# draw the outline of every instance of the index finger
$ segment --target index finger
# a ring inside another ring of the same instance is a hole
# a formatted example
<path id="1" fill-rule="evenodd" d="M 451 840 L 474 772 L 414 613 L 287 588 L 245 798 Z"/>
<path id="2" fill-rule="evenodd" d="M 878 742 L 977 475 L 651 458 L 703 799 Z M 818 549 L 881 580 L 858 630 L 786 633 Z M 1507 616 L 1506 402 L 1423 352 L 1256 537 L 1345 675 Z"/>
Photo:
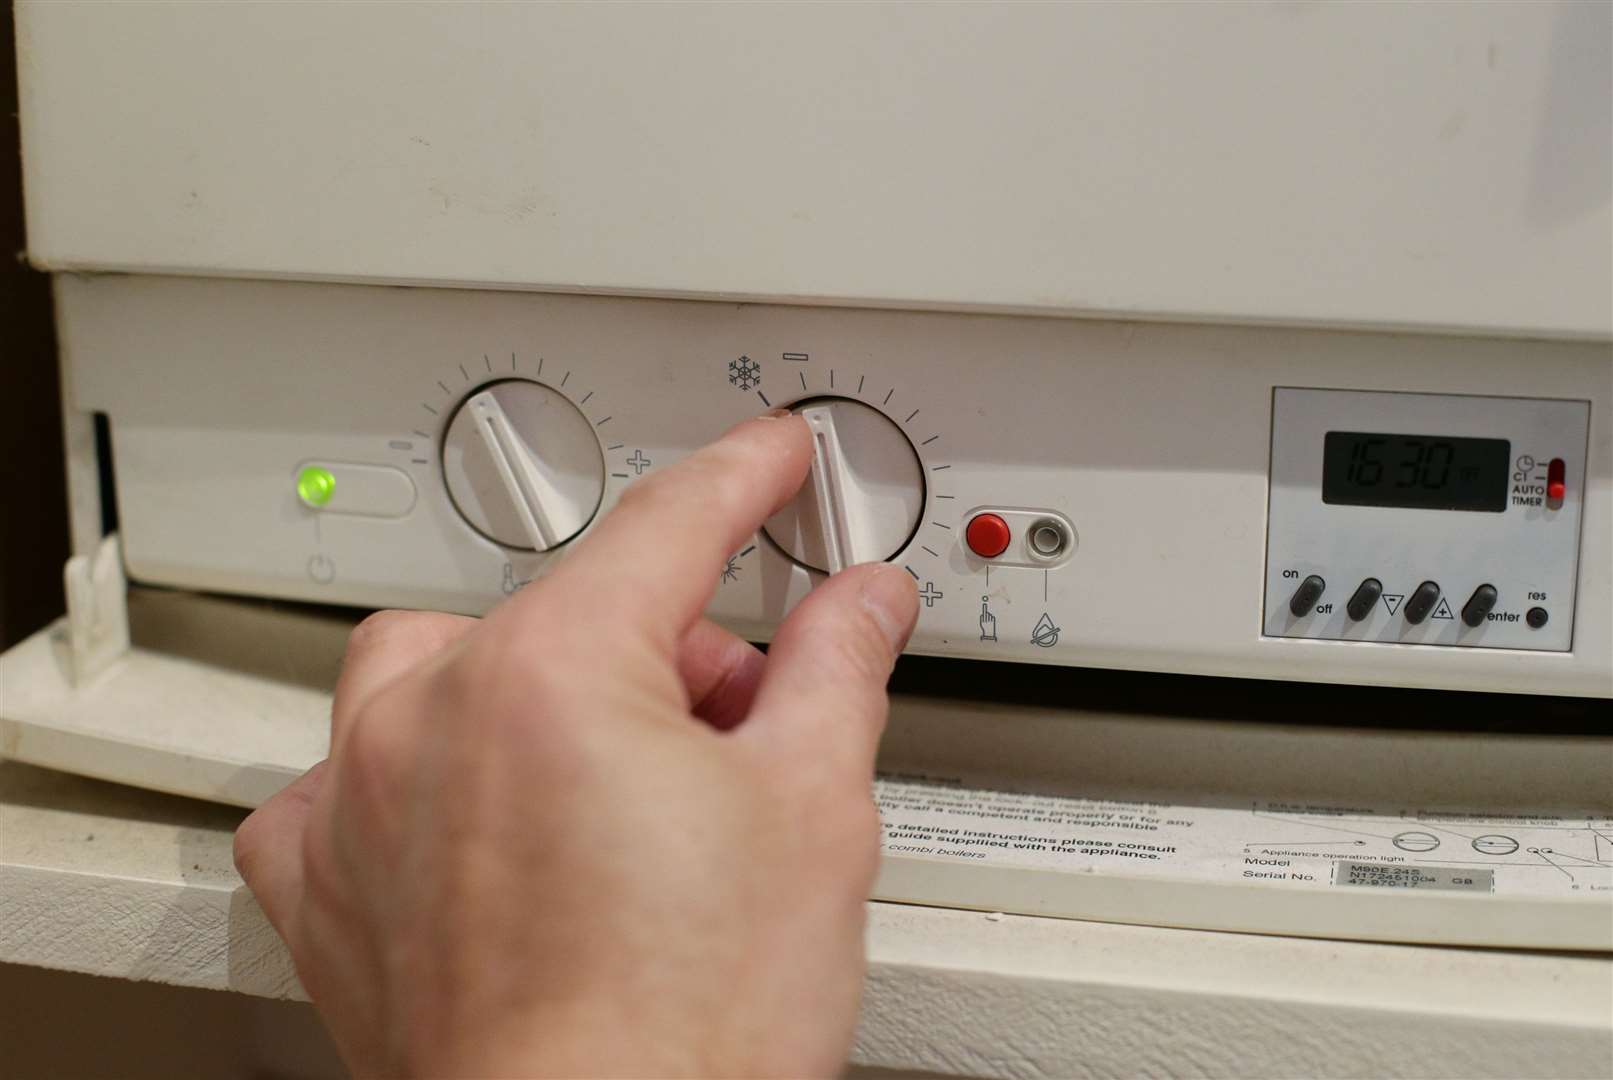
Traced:
<path id="1" fill-rule="evenodd" d="M 811 435 L 804 420 L 781 410 L 745 422 L 687 458 L 628 487 L 618 504 L 539 590 L 523 591 L 509 602 L 512 618 L 546 620 L 545 611 L 561 610 L 584 613 L 577 623 L 608 619 L 618 631 L 625 619 L 670 652 L 708 603 L 726 559 L 802 486 L 812 459 Z"/>

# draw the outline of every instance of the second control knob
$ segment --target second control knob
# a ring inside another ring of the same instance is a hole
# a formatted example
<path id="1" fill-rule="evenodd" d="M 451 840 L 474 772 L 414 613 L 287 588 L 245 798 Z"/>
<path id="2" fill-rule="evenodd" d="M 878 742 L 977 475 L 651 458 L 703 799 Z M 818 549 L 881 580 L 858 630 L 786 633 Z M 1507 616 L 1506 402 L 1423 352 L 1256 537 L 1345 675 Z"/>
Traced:
<path id="1" fill-rule="evenodd" d="M 453 504 L 470 525 L 485 536 L 506 547 L 547 552 L 583 531 L 599 509 L 605 484 L 604 458 L 592 425 L 563 395 L 542 384 L 513 378 L 483 386 L 466 398 L 449 422 L 441 453 L 444 476 Z"/>
<path id="2" fill-rule="evenodd" d="M 813 460 L 809 477 L 795 498 L 765 523 L 766 535 L 797 563 L 829 574 L 856 563 L 888 560 L 905 548 L 917 529 L 925 498 L 924 474 L 916 450 L 898 426 L 882 413 L 863 403 L 844 398 L 822 398 L 800 403 L 794 410 L 804 418 L 813 432 Z"/>

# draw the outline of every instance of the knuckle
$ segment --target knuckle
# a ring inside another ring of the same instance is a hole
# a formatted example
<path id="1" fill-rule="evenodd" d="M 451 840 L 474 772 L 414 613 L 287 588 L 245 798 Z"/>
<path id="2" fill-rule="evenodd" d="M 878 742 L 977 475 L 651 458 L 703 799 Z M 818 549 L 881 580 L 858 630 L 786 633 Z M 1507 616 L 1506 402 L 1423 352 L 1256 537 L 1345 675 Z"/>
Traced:
<path id="1" fill-rule="evenodd" d="M 354 627 L 349 636 L 345 656 L 350 662 L 354 657 L 382 650 L 399 641 L 411 638 L 417 633 L 420 617 L 419 613 L 397 610 L 381 610 L 368 615 Z"/>
<path id="2" fill-rule="evenodd" d="M 252 812 L 238 827 L 233 838 L 232 855 L 234 864 L 241 877 L 251 886 L 257 878 L 264 842 L 260 834 L 265 827 L 265 819 L 262 810 Z"/>

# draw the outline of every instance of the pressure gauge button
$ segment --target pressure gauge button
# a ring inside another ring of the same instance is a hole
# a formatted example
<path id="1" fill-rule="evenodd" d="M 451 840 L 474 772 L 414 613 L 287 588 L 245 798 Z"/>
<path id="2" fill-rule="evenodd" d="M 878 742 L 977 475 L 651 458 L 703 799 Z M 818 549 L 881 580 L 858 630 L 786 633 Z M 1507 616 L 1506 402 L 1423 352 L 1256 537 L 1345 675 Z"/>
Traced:
<path id="1" fill-rule="evenodd" d="M 765 533 L 795 562 L 829 574 L 856 563 L 889 560 L 905 548 L 916 530 L 926 495 L 922 469 L 913 445 L 893 421 L 870 406 L 846 398 L 822 398 L 802 403 L 794 410 L 805 419 L 813 435 L 813 459 L 808 479 L 796 497 L 766 522 Z"/>
<path id="2" fill-rule="evenodd" d="M 1323 594 L 1326 586 L 1325 581 L 1322 577 L 1313 574 L 1306 577 L 1295 591 L 1290 600 L 1289 606 L 1291 614 L 1297 618 L 1310 614 L 1314 606 Z"/>
<path id="3" fill-rule="evenodd" d="M 1432 581 L 1424 581 L 1413 592 L 1404 605 L 1404 616 L 1407 623 L 1417 625 L 1423 622 L 1433 610 L 1439 600 L 1441 593 L 1439 585 Z"/>
<path id="4" fill-rule="evenodd" d="M 1369 615 L 1384 591 L 1380 579 L 1369 577 L 1361 582 L 1346 604 L 1346 613 L 1350 620 L 1358 622 L 1364 619 Z"/>
<path id="5" fill-rule="evenodd" d="M 452 502 L 472 528 L 505 547 L 543 551 L 551 550 L 582 532 L 598 511 L 605 486 L 604 457 L 591 424 L 562 394 L 534 381 L 512 379 L 485 385 L 466 398 L 450 420 L 442 450 L 443 471 Z"/>
<path id="6" fill-rule="evenodd" d="M 1009 546 L 1012 534 L 1009 525 L 1000 514 L 986 512 L 975 515 L 968 523 L 965 533 L 965 540 L 970 550 L 978 556 L 988 559 L 1001 555 Z"/>

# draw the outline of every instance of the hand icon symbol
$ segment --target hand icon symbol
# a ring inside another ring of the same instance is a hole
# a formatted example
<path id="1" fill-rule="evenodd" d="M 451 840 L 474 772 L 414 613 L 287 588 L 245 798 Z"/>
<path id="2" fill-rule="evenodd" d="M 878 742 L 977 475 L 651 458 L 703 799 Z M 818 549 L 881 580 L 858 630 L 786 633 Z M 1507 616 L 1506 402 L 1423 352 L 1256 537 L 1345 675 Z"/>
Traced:
<path id="1" fill-rule="evenodd" d="M 996 618 L 989 608 L 989 597 L 982 596 L 982 610 L 979 620 L 981 631 L 980 641 L 997 641 L 996 628 Z"/>

